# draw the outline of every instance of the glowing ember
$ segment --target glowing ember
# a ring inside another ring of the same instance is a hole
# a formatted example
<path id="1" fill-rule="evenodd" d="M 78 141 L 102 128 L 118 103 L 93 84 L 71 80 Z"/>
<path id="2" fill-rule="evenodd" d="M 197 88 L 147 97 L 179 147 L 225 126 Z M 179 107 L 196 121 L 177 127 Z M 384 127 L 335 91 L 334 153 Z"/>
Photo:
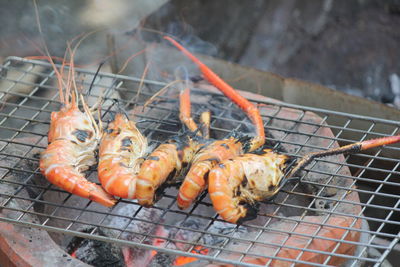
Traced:
<path id="1" fill-rule="evenodd" d="M 176 258 L 174 262 L 174 266 L 181 266 L 195 261 L 199 260 L 198 258 L 194 257 L 182 256 L 180 256 Z M 207 255 L 209 251 L 208 249 L 202 246 L 198 245 L 191 250 L 191 253 L 196 254 Z"/>

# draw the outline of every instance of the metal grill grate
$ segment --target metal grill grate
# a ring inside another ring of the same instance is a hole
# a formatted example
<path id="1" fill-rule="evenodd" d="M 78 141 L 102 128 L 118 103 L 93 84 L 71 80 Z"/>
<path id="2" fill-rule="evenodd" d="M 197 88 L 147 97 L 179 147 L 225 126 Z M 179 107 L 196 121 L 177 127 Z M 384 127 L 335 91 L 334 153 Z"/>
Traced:
<path id="1" fill-rule="evenodd" d="M 2 213 L 9 215 L 0 217 L 0 221 L 47 230 L 51 232 L 88 238 L 152 250 L 174 255 L 191 256 L 207 261 L 249 266 L 255 265 L 248 258 L 264 258 L 263 264 L 269 265 L 275 260 L 291 263 L 303 263 L 315 266 L 325 266 L 335 257 L 345 259 L 350 265 L 356 266 L 361 262 L 379 266 L 398 242 L 399 214 L 398 178 L 400 174 L 399 147 L 389 146 L 355 155 L 317 160 L 304 171 L 301 184 L 296 183 L 286 188 L 272 204 L 263 204 L 257 219 L 238 226 L 224 223 L 213 211 L 209 200 L 205 193 L 188 211 L 180 211 L 175 205 L 176 189 L 167 188 L 158 203 L 151 209 L 140 207 L 135 201 L 121 200 L 115 208 L 107 209 L 89 201 L 80 199 L 49 184 L 39 173 L 37 152 L 45 149 L 50 113 L 59 108 L 57 89 L 54 85 L 55 76 L 48 63 L 17 58 L 9 58 L 1 67 L 2 81 L 0 92 L 1 109 L 0 114 L 0 196 Z M 381 136 L 393 135 L 399 131 L 399 122 L 379 119 L 287 104 L 267 101 L 253 101 L 268 110 L 263 117 L 266 129 L 270 134 L 271 146 L 295 157 L 305 152 L 331 148 L 337 141 L 341 145 Z M 160 97 L 163 102 L 149 105 L 147 112 L 137 114 L 137 118 L 149 120 L 138 126 L 151 142 L 159 142 L 178 132 L 179 127 L 177 106 L 171 97 Z M 219 112 L 213 111 L 213 121 L 211 131 L 216 136 L 223 136 L 233 129 L 245 130 L 250 124 L 245 117 L 236 116 L 235 107 L 226 101 L 226 107 L 219 106 Z M 144 103 L 136 95 L 140 79 L 108 74 L 99 74 L 95 82 L 95 88 L 109 88 L 112 80 L 117 78 L 118 82 L 112 89 L 129 96 L 120 101 L 126 106 Z M 111 230 L 116 234 L 112 237 L 99 236 L 94 229 L 87 234 L 78 230 L 85 226 L 98 227 Z M 161 235 L 155 230 L 160 227 L 168 228 L 170 232 L 180 232 L 192 237 L 187 239 Z M 308 253 L 314 253 L 326 256 L 319 263 L 305 262 L 303 256 Z M 78 69 L 77 73 L 84 77 L 84 86 L 88 88 L 94 72 Z M 316 249 L 312 244 L 317 239 L 335 244 L 327 250 Z M 318 235 L 327 224 L 332 231 L 342 230 L 340 237 Z M 165 86 L 163 82 L 145 80 L 143 85 L 156 91 Z M 293 236 L 306 239 L 304 246 L 298 247 L 286 241 Z M 355 254 L 345 254 L 339 250 L 342 244 L 358 247 Z M 333 224 L 330 220 L 336 216 L 350 220 L 347 226 Z M 315 228 L 311 233 L 295 230 L 306 221 Z M 279 252 L 286 249 L 292 249 L 298 252 L 293 258 L 284 257 Z M 208 254 L 194 254 L 193 250 L 198 243 L 208 250 Z M 273 243 L 265 235 L 281 235 L 281 242 Z M 266 260 L 262 247 L 272 248 L 274 252 Z M 346 238 L 354 232 L 362 237 L 358 242 Z M 150 241 L 155 238 L 165 240 L 164 246 L 158 246 Z M 348 205 L 353 213 L 344 212 L 338 206 Z M 144 100 L 152 95 L 143 90 L 140 95 Z M 297 197 L 308 200 L 304 204 L 293 200 Z M 329 190 L 335 190 L 344 194 L 328 195 Z M 310 221 L 308 216 L 320 217 L 320 220 Z M 104 107 L 103 118 L 107 119 L 108 109 Z M 92 103 L 98 95 L 94 94 L 88 98 Z M 285 228 L 276 227 L 277 223 L 289 225 Z M 88 176 L 97 179 L 93 169 Z M 113 101 L 106 101 L 104 106 L 111 106 Z M 359 195 L 355 198 L 347 199 L 350 194 Z M 292 116 L 281 116 L 287 110 Z M 128 213 L 123 213 L 121 207 L 127 207 Z M 135 239 L 128 240 L 127 235 L 134 235 Z M 333 132 L 331 136 L 324 134 L 329 130 Z M 325 179 L 306 179 L 311 176 Z M 328 168 L 318 168 L 318 166 L 332 166 Z M 372 250 L 380 252 L 373 255 Z M 178 243 L 183 245 L 177 248 Z"/>

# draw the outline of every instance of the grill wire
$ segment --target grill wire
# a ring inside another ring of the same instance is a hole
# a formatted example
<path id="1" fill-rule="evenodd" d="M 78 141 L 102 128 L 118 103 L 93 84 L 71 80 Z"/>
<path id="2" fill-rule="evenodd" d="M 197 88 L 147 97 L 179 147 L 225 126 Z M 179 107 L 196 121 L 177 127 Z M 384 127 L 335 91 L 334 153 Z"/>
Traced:
<path id="1" fill-rule="evenodd" d="M 286 200 L 292 196 L 305 194 L 298 190 L 298 183 L 285 192 L 288 197 L 274 203 L 276 211 L 267 215 L 258 214 L 265 217 L 265 224 L 255 226 L 252 221 L 246 222 L 242 226 L 253 230 L 254 236 L 246 237 L 235 235 L 241 229 L 232 225 L 232 231 L 222 232 L 211 231 L 213 224 L 223 221 L 216 215 L 208 216 L 198 212 L 199 207 L 212 209 L 209 200 L 203 195 L 192 208 L 182 211 L 176 208 L 174 191 L 167 190 L 163 193 L 162 198 L 152 209 L 162 213 L 159 220 L 149 220 L 137 215 L 146 210 L 134 201 L 120 199 L 120 203 L 136 206 L 136 213 L 123 215 L 114 213 L 114 208 L 102 209 L 88 200 L 86 205 L 76 206 L 72 203 L 73 196 L 51 185 L 45 181 L 41 185 L 33 182 L 40 174 L 38 167 L 38 157 L 33 156 L 32 151 L 40 151 L 44 149 L 43 141 L 47 136 L 50 113 L 59 108 L 58 91 L 54 85 L 55 75 L 47 63 L 12 57 L 6 60 L 0 69 L 3 85 L 0 89 L 0 159 L 7 159 L 14 162 L 10 165 L 0 160 L 0 186 L 8 186 L 14 188 L 12 192 L 0 191 L 1 210 L 13 212 L 13 217 L 0 217 L 1 221 L 23 226 L 37 228 L 52 232 L 111 242 L 120 245 L 149 249 L 173 255 L 190 256 L 208 261 L 247 266 L 254 266 L 244 261 L 246 257 L 264 257 L 262 253 L 252 251 L 252 247 L 266 245 L 274 247 L 278 250 L 288 247 L 284 244 L 271 244 L 257 238 L 264 233 L 275 233 L 307 237 L 313 240 L 317 234 L 294 233 L 292 228 L 276 230 L 268 228 L 272 220 L 289 220 L 296 225 L 302 222 L 304 216 L 316 211 L 316 200 L 331 200 L 319 191 L 314 194 L 308 205 L 304 207 Z M 398 179 L 400 174 L 399 161 L 400 149 L 394 145 L 374 150 L 345 157 L 345 162 L 335 163 L 337 167 L 335 172 L 322 173 L 333 177 L 352 178 L 351 184 L 344 187 L 340 185 L 320 184 L 302 179 L 303 184 L 316 185 L 322 188 L 332 187 L 358 193 L 363 202 L 353 202 L 340 197 L 336 200 L 337 206 L 341 203 L 359 205 L 361 209 L 360 213 L 345 215 L 332 208 L 325 211 L 326 220 L 335 215 L 348 217 L 355 220 L 351 227 L 333 226 L 337 229 L 342 229 L 346 232 L 340 239 L 325 238 L 343 244 L 357 245 L 360 251 L 356 256 L 339 254 L 336 247 L 332 251 L 322 252 L 308 247 L 296 248 L 301 253 L 294 259 L 288 259 L 277 256 L 277 252 L 268 258 L 293 263 L 303 263 L 315 266 L 325 266 L 333 256 L 353 260 L 354 267 L 358 260 L 377 266 L 381 264 L 398 243 L 399 215 L 399 186 Z M 275 140 L 277 145 L 286 143 L 286 137 L 291 134 L 302 134 L 295 131 L 301 124 L 309 124 L 317 129 L 326 128 L 327 123 L 335 137 L 325 137 L 332 145 L 335 141 L 342 145 L 376 137 L 392 135 L 399 131 L 399 122 L 281 103 L 254 101 L 256 103 L 268 105 L 274 108 L 276 112 L 263 117 L 266 131 L 278 131 L 283 133 L 280 138 Z M 205 255 L 190 253 L 197 244 L 195 240 L 186 242 L 188 250 L 181 250 L 156 246 L 148 242 L 149 237 L 163 239 L 168 243 L 174 242 L 185 243 L 181 240 L 175 240 L 154 234 L 154 229 L 160 226 L 181 230 L 198 235 L 198 240 L 207 235 L 224 241 L 219 245 L 201 244 L 206 248 L 212 250 L 212 254 Z M 150 142 L 159 142 L 178 132 L 177 104 L 173 109 L 159 104 L 149 104 L 150 109 L 160 109 L 166 116 L 161 119 L 143 114 L 138 115 L 139 120 L 150 120 L 138 126 Z M 106 88 L 112 79 L 117 79 L 118 83 L 112 89 L 120 92 L 129 91 L 135 95 L 140 82 L 139 78 L 101 73 L 96 77 L 95 88 Z M 298 111 L 298 119 L 291 121 L 296 126 L 289 129 L 272 126 L 271 121 L 286 120 L 275 115 L 283 108 L 289 108 Z M 170 216 L 179 217 L 183 220 L 195 219 L 205 222 L 205 226 L 198 229 L 166 222 L 162 219 Z M 81 226 L 95 226 L 119 232 L 114 238 L 97 235 L 94 230 L 86 234 L 77 230 Z M 323 253 L 329 257 L 321 264 L 300 261 L 300 256 L 307 252 Z M 277 211 L 284 207 L 301 210 L 303 215 L 293 218 L 285 218 Z M 354 231 L 370 236 L 367 240 L 357 242 L 344 240 L 349 231 Z M 128 225 L 133 222 L 142 222 L 151 226 L 149 231 L 137 232 L 129 229 Z M 319 124 L 301 121 L 307 112 L 314 112 L 322 118 Z M 119 217 L 129 222 L 125 226 L 111 227 L 105 223 L 108 219 Z M 330 147 L 313 147 L 307 143 L 312 137 L 319 137 L 316 132 L 304 138 L 304 143 L 294 145 L 316 149 L 326 149 Z M 94 73 L 83 69 L 77 69 L 77 73 L 85 76 L 85 87 L 89 85 Z M 223 120 L 226 112 L 234 107 L 231 104 L 221 109 L 221 114 L 213 114 L 213 119 Z M 166 85 L 162 82 L 145 80 L 143 85 L 159 89 Z M 246 244 L 246 249 L 239 251 L 230 249 L 227 245 L 233 242 Z M 360 218 L 367 222 L 371 228 L 353 228 L 354 222 Z M 43 196 L 53 192 L 61 199 L 57 202 L 44 200 Z M 232 129 L 224 129 L 212 123 L 211 132 L 229 133 Z M 231 122 L 237 125 L 236 131 L 243 125 L 249 124 L 246 118 L 238 121 L 230 117 Z M 142 237 L 132 241 L 122 239 L 123 233 L 130 233 Z M 339 170 L 344 167 L 351 169 L 352 177 L 342 175 Z M 34 167 L 32 170 L 21 167 L 21 161 L 30 161 Z M 19 208 L 14 205 L 14 201 L 24 201 L 28 204 L 23 208 Z M 7 179 L 11 175 L 20 175 L 24 177 L 22 181 Z M 71 210 L 75 217 L 65 216 L 59 210 Z M 21 92 L 17 87 L 32 87 L 29 93 Z M 13 145 L 22 148 L 23 153 L 12 152 Z M 379 256 L 372 256 L 368 252 L 372 249 L 379 250 Z M 41 220 L 35 222 L 27 219 L 31 214 L 36 216 Z M 95 224 L 86 219 L 92 216 L 100 218 Z M 45 212 L 37 208 L 45 206 L 51 207 L 51 212 Z M 286 153 L 296 157 L 300 149 L 296 149 Z M 127 89 L 126 83 L 136 84 L 136 88 Z M 304 176 L 314 172 L 311 164 Z M 235 259 L 224 256 L 230 252 L 236 255 Z M 318 230 L 324 223 L 314 223 Z M 135 103 L 122 100 L 125 106 Z M 330 159 L 320 159 L 316 162 L 326 162 Z M 55 226 L 55 222 L 62 222 L 62 226 Z M 107 116 L 108 110 L 103 110 L 103 116 Z M 151 97 L 142 91 L 141 96 Z M 36 194 L 22 194 L 32 191 Z M 6 75 L 12 71 L 14 75 Z M 92 170 L 91 177 L 96 174 Z M 380 201 L 387 200 L 385 204 Z"/>

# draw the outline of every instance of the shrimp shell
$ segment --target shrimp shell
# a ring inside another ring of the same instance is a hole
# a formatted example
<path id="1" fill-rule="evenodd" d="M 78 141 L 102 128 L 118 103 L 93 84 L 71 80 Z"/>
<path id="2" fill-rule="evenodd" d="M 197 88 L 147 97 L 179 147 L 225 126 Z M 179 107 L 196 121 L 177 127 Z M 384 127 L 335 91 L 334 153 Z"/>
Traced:
<path id="1" fill-rule="evenodd" d="M 276 153 L 271 150 L 266 149 L 262 155 L 250 154 L 246 154 L 239 156 L 232 160 L 227 160 L 221 163 L 212 170 L 209 175 L 209 194 L 215 210 L 224 220 L 232 223 L 236 223 L 253 218 L 254 214 L 249 211 L 250 206 L 260 201 L 266 200 L 274 196 L 280 189 L 279 185 L 283 177 L 287 162 L 289 158 L 288 156 Z"/>
<path id="2" fill-rule="evenodd" d="M 107 207 L 115 205 L 116 200 L 110 195 L 100 186 L 92 182 L 86 180 L 82 172 L 86 170 L 92 165 L 96 164 L 95 151 L 97 148 L 100 137 L 100 131 L 81 95 L 85 112 L 80 111 L 75 100 L 75 93 L 72 91 L 72 102 L 67 104 L 57 112 L 52 112 L 48 139 L 49 144 L 45 151 L 41 153 L 40 166 L 41 172 L 49 182 L 73 194 L 90 199 Z"/>
<path id="3" fill-rule="evenodd" d="M 206 188 L 208 175 L 211 169 L 220 162 L 227 159 L 230 159 L 238 155 L 243 153 L 242 148 L 242 144 L 232 137 L 222 140 L 218 140 L 213 142 L 199 151 L 193 160 L 192 165 L 185 178 L 179 190 L 177 201 L 178 207 L 182 209 L 187 209 Z"/>
<path id="4" fill-rule="evenodd" d="M 182 169 L 191 162 L 195 153 L 199 148 L 199 143 L 188 136 L 188 141 L 178 140 L 179 141 L 171 140 L 168 143 L 162 144 L 155 149 L 147 158 L 143 163 L 138 174 L 137 189 L 137 197 L 139 204 L 146 206 L 150 206 L 154 204 L 157 189 L 168 179 L 173 179 L 179 176 Z"/>
<path id="5" fill-rule="evenodd" d="M 113 122 L 110 123 L 101 140 L 99 151 L 98 177 L 104 189 L 112 195 L 124 198 L 132 199 L 136 197 L 136 186 L 137 176 L 140 166 L 141 160 L 145 155 L 148 145 L 147 140 L 140 132 L 133 121 L 129 121 L 123 114 L 117 113 Z"/>

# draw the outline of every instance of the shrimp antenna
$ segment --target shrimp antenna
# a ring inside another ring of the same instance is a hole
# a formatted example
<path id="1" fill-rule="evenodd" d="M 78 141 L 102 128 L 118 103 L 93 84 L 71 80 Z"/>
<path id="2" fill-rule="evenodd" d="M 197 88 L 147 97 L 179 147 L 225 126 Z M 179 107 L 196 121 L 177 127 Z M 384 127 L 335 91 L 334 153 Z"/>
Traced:
<path id="1" fill-rule="evenodd" d="M 86 96 L 90 95 L 92 89 L 94 84 L 95 80 L 97 77 L 100 71 L 100 70 L 105 63 L 106 62 L 105 60 L 101 62 L 100 63 L 96 71 L 96 72 L 93 77 L 92 81 L 86 94 L 85 94 Z"/>
<path id="2" fill-rule="evenodd" d="M 114 98 L 112 100 L 117 108 L 118 112 L 124 114 L 126 117 L 127 118 L 129 119 L 129 115 L 128 113 L 121 104 L 120 101 Z"/>
<path id="3" fill-rule="evenodd" d="M 169 122 L 164 120 L 151 119 L 147 118 L 148 119 L 142 119 L 136 122 L 136 124 L 149 122 L 153 122 L 165 124 L 170 125 L 175 125 L 175 126 L 179 124 L 173 122 Z"/>
<path id="4" fill-rule="evenodd" d="M 112 89 L 117 86 L 118 81 L 119 80 L 115 79 L 113 81 L 105 90 L 101 91 L 100 100 L 91 108 L 97 108 L 97 106 L 101 106 L 105 99 L 111 98 L 110 97 L 110 96 L 113 91 Z M 105 113 L 107 113 L 114 104 L 109 106 Z"/>
<path id="5" fill-rule="evenodd" d="M 33 0 L 36 21 L 37 23 L 38 31 L 39 31 L 44 48 L 50 63 L 57 77 L 59 88 L 59 93 L 60 99 L 62 103 L 65 103 L 64 92 L 63 94 L 62 86 L 66 87 L 61 74 L 57 68 L 53 60 L 50 55 L 47 45 L 44 39 L 44 36 L 41 25 L 40 20 L 39 14 L 38 7 L 36 0 Z"/>
<path id="6" fill-rule="evenodd" d="M 340 147 L 335 148 L 324 151 L 311 153 L 302 157 L 288 174 L 287 177 L 292 177 L 298 174 L 300 170 L 310 164 L 314 159 L 329 156 L 341 154 L 351 154 L 358 153 L 367 149 L 373 148 L 396 143 L 400 142 L 400 135 L 393 136 L 389 136 L 358 142 Z"/>
<path id="7" fill-rule="evenodd" d="M 112 107 L 116 104 L 116 101 L 112 101 L 112 104 L 108 106 L 106 110 L 104 111 L 103 115 L 103 117 L 105 113 L 106 114 L 109 112 L 113 112 L 111 111 Z"/>
<path id="8" fill-rule="evenodd" d="M 68 91 L 64 95 L 63 88 L 65 88 L 68 90 L 71 85 L 71 81 L 69 79 L 67 85 L 63 79 L 63 72 L 66 65 L 65 60 L 67 55 L 67 51 L 70 53 L 70 57 L 73 58 L 75 54 L 77 49 L 82 41 L 92 34 L 97 32 L 101 30 L 101 29 L 94 30 L 85 34 L 81 37 L 73 48 L 69 47 L 67 49 L 63 59 L 62 65 L 60 69 L 57 68 L 54 62 L 53 57 L 51 57 L 48 47 L 46 43 L 42 29 L 37 2 L 36 0 L 32 0 L 33 2 L 35 14 L 36 21 L 42 44 L 44 47 L 47 59 L 50 63 L 54 71 L 57 78 L 59 93 L 60 99 L 62 103 L 67 104 L 69 100 L 68 99 Z M 69 77 L 72 79 L 72 85 L 76 87 L 75 77 Z M 74 63 L 72 59 L 69 64 L 70 68 L 74 69 Z M 70 71 L 67 75 L 71 75 Z"/>
<path id="9" fill-rule="evenodd" d="M 246 113 L 255 126 L 257 134 L 252 140 L 250 144 L 250 150 L 248 151 L 253 151 L 262 146 L 265 142 L 265 133 L 263 121 L 259 111 L 257 107 L 242 96 L 232 87 L 228 84 L 214 72 L 196 57 L 180 44 L 172 38 L 168 36 L 163 37 L 167 40 L 177 48 L 186 56 L 198 66 L 200 70 L 203 74 L 205 78 Z"/>
<path id="10" fill-rule="evenodd" d="M 180 76 L 180 70 L 182 70 L 184 76 L 182 80 L 182 83 L 179 83 L 179 87 L 180 91 L 179 96 L 179 118 L 183 124 L 185 126 L 192 132 L 197 132 L 197 134 L 201 135 L 201 131 L 197 131 L 199 128 L 192 117 L 191 112 L 190 89 L 188 81 L 188 77 L 189 77 L 187 70 L 183 66 L 179 66 L 179 67 L 175 69 L 175 79 L 177 80 L 181 80 Z"/>

